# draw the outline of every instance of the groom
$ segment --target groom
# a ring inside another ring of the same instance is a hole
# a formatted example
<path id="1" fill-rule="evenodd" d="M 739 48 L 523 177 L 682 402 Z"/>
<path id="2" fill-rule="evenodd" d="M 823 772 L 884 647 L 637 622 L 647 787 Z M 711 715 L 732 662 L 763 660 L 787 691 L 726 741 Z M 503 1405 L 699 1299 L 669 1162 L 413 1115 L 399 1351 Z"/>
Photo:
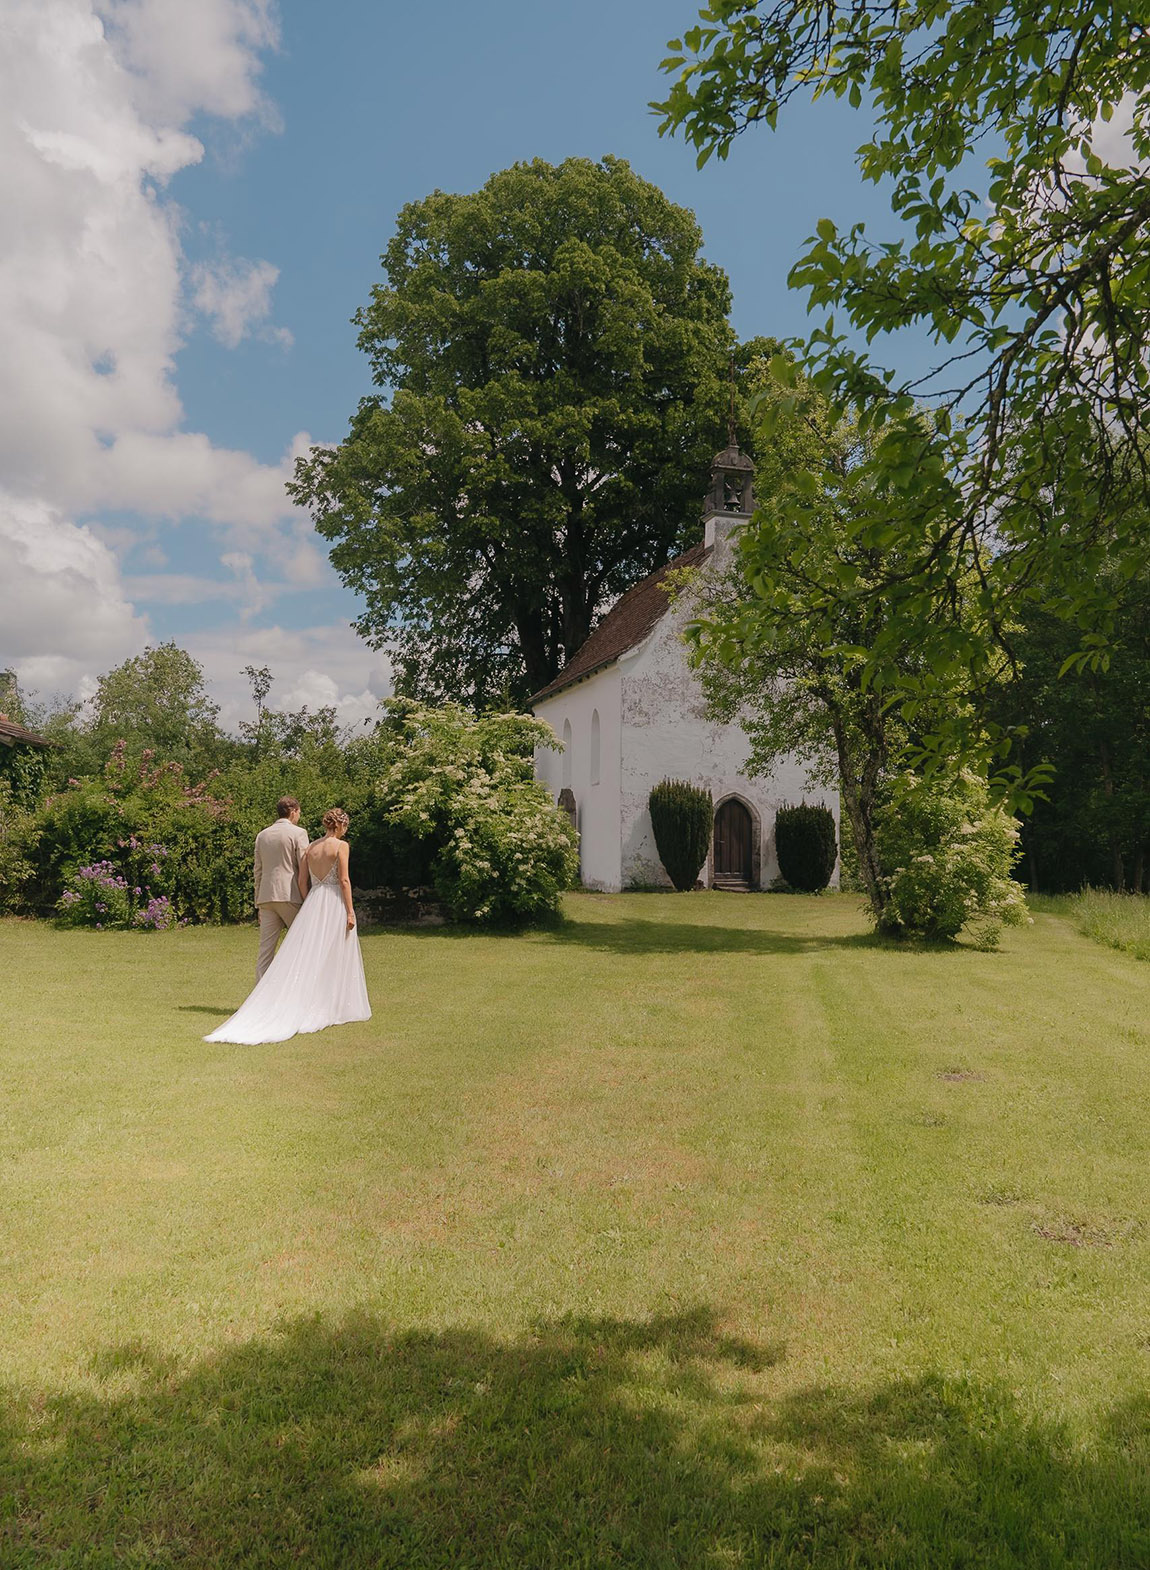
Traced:
<path id="1" fill-rule="evenodd" d="M 284 795 L 277 804 L 277 821 L 256 835 L 254 855 L 254 898 L 259 918 L 260 941 L 256 971 L 257 983 L 271 964 L 281 932 L 291 926 L 302 902 L 298 881 L 300 859 L 309 846 L 307 831 L 299 827 L 300 805 L 295 798 Z"/>

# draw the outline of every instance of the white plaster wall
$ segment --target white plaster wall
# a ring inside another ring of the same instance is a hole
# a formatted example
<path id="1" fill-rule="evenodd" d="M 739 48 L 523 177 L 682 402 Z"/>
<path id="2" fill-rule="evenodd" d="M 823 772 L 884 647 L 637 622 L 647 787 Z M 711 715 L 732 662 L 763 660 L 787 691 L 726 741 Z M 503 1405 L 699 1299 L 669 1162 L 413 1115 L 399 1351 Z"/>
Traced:
<path id="1" fill-rule="evenodd" d="M 740 725 L 720 726 L 707 719 L 701 686 L 689 666 L 680 634 L 693 613 L 690 605 L 680 605 L 661 621 L 644 644 L 618 662 L 621 676 L 621 745 L 622 767 L 620 802 L 622 885 L 671 886 L 656 850 L 648 808 L 649 791 L 664 778 L 685 779 L 710 791 L 714 804 L 733 794 L 749 804 L 760 825 L 760 887 L 767 887 L 779 875 L 774 843 L 774 817 L 779 806 L 803 801 L 828 806 L 838 823 L 838 792 L 809 788 L 805 767 L 795 762 L 782 763 L 769 778 L 749 778 L 742 773 L 750 747 Z M 711 885 L 710 861 L 701 876 Z"/>
<path id="2" fill-rule="evenodd" d="M 615 892 L 622 888 L 620 848 L 621 797 L 620 712 L 620 675 L 618 666 L 610 666 L 583 681 L 575 683 L 535 706 L 535 716 L 546 721 L 562 741 L 565 720 L 571 724 L 570 783 L 575 797 L 580 838 L 581 879 L 586 887 Z M 536 755 L 536 774 L 556 799 L 565 782 L 563 754 L 539 748 Z M 598 783 L 591 783 L 591 751 L 592 714 L 598 710 L 600 733 L 600 761 Z"/>

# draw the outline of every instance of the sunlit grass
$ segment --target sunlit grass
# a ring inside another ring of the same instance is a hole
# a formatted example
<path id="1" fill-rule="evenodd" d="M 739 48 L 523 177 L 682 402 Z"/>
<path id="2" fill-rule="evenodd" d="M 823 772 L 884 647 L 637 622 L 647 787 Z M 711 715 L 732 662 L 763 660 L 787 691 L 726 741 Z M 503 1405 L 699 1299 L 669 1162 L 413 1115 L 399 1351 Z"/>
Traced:
<path id="1" fill-rule="evenodd" d="M 1031 907 L 1053 914 L 1068 916 L 1085 936 L 1142 960 L 1150 960 L 1150 896 L 1087 888 L 1076 894 L 1030 897 Z"/>
<path id="2" fill-rule="evenodd" d="M 1076 898 L 1074 910 L 1076 922 L 1085 935 L 1143 960 L 1150 960 L 1150 898 L 1143 895 L 1116 893 L 1088 888 Z"/>
<path id="3" fill-rule="evenodd" d="M 0 922 L 3 1211 L 0 1371 L 9 1399 L 0 1438 L 0 1564 L 18 1566 L 310 1566 L 1143 1565 L 1150 1562 L 1146 1379 L 1150 1369 L 1150 1245 L 1146 1236 L 1150 1085 L 1150 970 L 1049 915 L 1005 938 L 1003 953 L 905 952 L 874 942 L 852 897 L 575 895 L 564 928 L 510 938 L 436 931 L 364 935 L 373 1021 L 267 1048 L 209 1045 L 200 1040 L 249 987 L 255 934 L 245 930 L 86 934 Z"/>

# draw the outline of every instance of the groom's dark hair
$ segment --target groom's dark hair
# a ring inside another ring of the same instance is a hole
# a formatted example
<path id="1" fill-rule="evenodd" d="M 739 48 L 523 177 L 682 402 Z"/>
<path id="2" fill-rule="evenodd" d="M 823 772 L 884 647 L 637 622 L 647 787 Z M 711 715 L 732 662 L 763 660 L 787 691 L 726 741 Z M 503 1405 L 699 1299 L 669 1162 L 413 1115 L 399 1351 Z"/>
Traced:
<path id="1" fill-rule="evenodd" d="M 284 796 L 277 802 L 277 813 L 280 818 L 286 818 L 294 811 L 300 809 L 300 803 L 294 798 L 290 796 Z"/>

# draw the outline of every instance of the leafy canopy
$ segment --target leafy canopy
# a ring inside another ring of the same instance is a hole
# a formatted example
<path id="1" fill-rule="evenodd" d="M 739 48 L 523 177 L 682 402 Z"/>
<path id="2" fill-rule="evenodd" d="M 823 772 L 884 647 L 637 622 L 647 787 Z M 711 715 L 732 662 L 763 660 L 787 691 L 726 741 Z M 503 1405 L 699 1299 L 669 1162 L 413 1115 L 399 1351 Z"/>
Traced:
<path id="1" fill-rule="evenodd" d="M 906 691 L 899 669 L 900 649 L 919 649 L 939 688 L 963 675 L 989 681 L 1019 603 L 1038 599 L 1079 630 L 1079 662 L 1103 662 L 1115 603 L 1112 583 L 1139 572 L 1148 558 L 1150 478 L 1143 410 L 1150 387 L 1150 54 L 1149 1 L 1054 0 L 857 0 L 847 7 L 814 0 L 713 0 L 663 65 L 675 78 L 662 105 L 663 129 L 683 131 L 705 161 L 753 123 L 775 124 L 797 93 L 873 106 L 876 127 L 857 155 L 864 178 L 887 185 L 893 213 L 908 233 L 880 244 L 858 223 L 844 227 L 825 217 L 790 277 L 827 316 L 799 352 L 799 365 L 840 412 L 854 408 L 876 438 L 868 458 L 870 504 L 852 524 L 859 543 L 891 550 L 893 566 L 868 590 L 889 606 L 888 626 L 867 655 L 868 677 L 896 698 Z M 870 344 L 901 327 L 924 329 L 939 351 L 933 373 L 915 382 L 872 360 Z M 853 335 L 838 330 L 833 312 L 844 312 Z M 980 614 L 957 614 L 964 595 Z"/>
<path id="2" fill-rule="evenodd" d="M 518 163 L 470 194 L 435 193 L 404 208 L 382 259 L 386 277 L 355 317 L 378 391 L 361 402 L 345 441 L 298 462 L 292 495 L 311 509 L 340 574 L 367 599 L 358 628 L 371 642 L 394 649 L 400 692 L 487 704 L 525 696 L 546 684 L 586 638 L 601 606 L 668 559 L 693 531 L 710 461 L 725 431 L 729 290 L 724 273 L 703 260 L 696 219 L 617 159 Z"/>
<path id="3" fill-rule="evenodd" d="M 986 727 L 968 677 L 959 671 L 940 698 L 921 650 L 911 642 L 896 646 L 894 670 L 904 701 L 896 706 L 871 678 L 875 656 L 888 642 L 899 608 L 882 588 L 908 566 L 898 549 L 858 525 L 872 513 L 874 431 L 843 415 L 807 381 L 788 369 L 789 390 L 763 373 L 758 408 L 771 436 L 758 442 L 756 515 L 742 530 L 730 571 L 701 583 L 688 634 L 710 712 L 718 721 L 741 724 L 751 744 L 749 770 L 767 775 L 787 756 L 806 764 L 811 783 L 838 784 L 863 887 L 880 923 L 887 891 L 875 838 L 884 785 L 912 761 L 919 766 L 948 761 L 927 741 L 945 723 L 966 748 L 980 742 Z M 968 578 L 957 590 L 954 611 L 964 630 L 977 623 Z"/>
<path id="4" fill-rule="evenodd" d="M 92 732 L 102 745 L 121 739 L 153 749 L 167 758 L 181 761 L 200 754 L 219 738 L 216 722 L 218 707 L 206 693 L 203 670 L 194 657 L 170 641 L 136 655 L 100 677 L 92 703 Z"/>

